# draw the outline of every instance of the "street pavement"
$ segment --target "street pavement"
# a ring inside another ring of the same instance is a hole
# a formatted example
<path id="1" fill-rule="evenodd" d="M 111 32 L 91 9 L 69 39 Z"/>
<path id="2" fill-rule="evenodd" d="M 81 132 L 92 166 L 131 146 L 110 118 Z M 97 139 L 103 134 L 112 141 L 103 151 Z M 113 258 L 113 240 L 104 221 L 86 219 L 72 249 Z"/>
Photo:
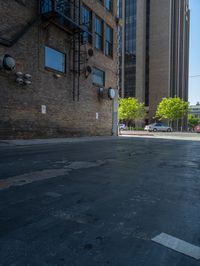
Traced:
<path id="1" fill-rule="evenodd" d="M 31 266 L 49 266 L 60 265 L 75 266 L 102 266 L 106 265 L 123 266 L 199 266 L 198 253 L 196 259 L 190 256 L 190 248 L 194 254 L 200 246 L 200 147 L 199 141 L 151 138 L 143 136 L 136 137 L 106 138 L 86 138 L 73 140 L 25 141 L 0 141 L 0 265 Z M 163 236 L 170 240 L 166 245 L 157 243 L 151 239 L 160 239 L 164 241 Z M 175 247 L 172 242 L 177 240 L 183 246 Z M 187 255 L 180 253 L 184 250 Z"/>

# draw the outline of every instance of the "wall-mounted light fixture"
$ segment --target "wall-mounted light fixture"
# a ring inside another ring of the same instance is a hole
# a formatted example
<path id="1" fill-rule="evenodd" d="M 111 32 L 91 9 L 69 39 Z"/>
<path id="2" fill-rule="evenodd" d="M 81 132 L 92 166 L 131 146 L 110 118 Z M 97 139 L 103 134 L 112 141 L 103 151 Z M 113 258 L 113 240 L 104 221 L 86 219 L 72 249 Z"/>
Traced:
<path id="1" fill-rule="evenodd" d="M 54 74 L 54 77 L 58 79 L 62 77 L 61 76 L 60 74 Z"/>
<path id="2" fill-rule="evenodd" d="M 24 80 L 24 84 L 27 85 L 31 85 L 33 83 L 29 80 Z"/>
<path id="3" fill-rule="evenodd" d="M 16 81 L 19 85 L 23 85 L 24 82 L 22 78 L 18 77 L 16 80 Z"/>
<path id="4" fill-rule="evenodd" d="M 24 74 L 21 72 L 16 72 L 16 76 L 17 76 L 16 82 L 20 85 L 31 85 L 32 83 L 31 78 L 32 80 L 32 76 L 29 74 L 28 73 Z"/>
<path id="5" fill-rule="evenodd" d="M 26 73 L 25 75 L 24 73 L 24 78 L 28 80 L 31 80 L 32 78 L 32 76 L 30 74 Z"/>
<path id="6" fill-rule="evenodd" d="M 23 73 L 21 72 L 16 72 L 16 76 L 20 78 L 24 77 L 23 76 Z"/>

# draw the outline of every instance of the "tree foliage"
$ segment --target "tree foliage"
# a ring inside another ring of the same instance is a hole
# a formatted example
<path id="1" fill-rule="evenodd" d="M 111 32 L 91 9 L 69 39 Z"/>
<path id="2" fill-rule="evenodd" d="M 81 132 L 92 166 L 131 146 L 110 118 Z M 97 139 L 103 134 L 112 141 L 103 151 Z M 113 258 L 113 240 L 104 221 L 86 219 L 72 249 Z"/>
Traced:
<path id="1" fill-rule="evenodd" d="M 170 122 L 175 121 L 183 117 L 185 117 L 188 111 L 189 102 L 184 101 L 178 97 L 173 97 L 175 98 L 163 98 L 159 105 L 158 105 L 155 118 L 156 117 L 160 120 L 166 119 L 170 121 Z"/>
<path id="2" fill-rule="evenodd" d="M 190 129 L 194 129 L 196 125 L 197 126 L 200 122 L 199 118 L 198 118 L 191 114 L 189 114 L 188 117 L 188 126 Z"/>
<path id="3" fill-rule="evenodd" d="M 146 112 L 144 104 L 139 102 L 136 98 L 132 98 L 131 97 L 127 98 L 120 98 L 119 101 L 119 119 L 122 120 L 129 122 L 134 121 L 132 122 L 140 121 L 144 119 L 146 115 Z"/>

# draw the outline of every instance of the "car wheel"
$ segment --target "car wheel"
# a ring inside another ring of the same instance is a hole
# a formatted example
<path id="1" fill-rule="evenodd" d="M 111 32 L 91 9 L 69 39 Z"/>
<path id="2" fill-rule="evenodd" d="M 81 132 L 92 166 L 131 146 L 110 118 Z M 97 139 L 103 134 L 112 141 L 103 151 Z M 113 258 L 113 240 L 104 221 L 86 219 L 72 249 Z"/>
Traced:
<path id="1" fill-rule="evenodd" d="M 153 132 L 157 132 L 157 129 L 155 128 L 154 127 Z"/>
<path id="2" fill-rule="evenodd" d="M 169 127 L 169 129 L 167 129 L 167 132 L 171 132 L 172 131 Z"/>

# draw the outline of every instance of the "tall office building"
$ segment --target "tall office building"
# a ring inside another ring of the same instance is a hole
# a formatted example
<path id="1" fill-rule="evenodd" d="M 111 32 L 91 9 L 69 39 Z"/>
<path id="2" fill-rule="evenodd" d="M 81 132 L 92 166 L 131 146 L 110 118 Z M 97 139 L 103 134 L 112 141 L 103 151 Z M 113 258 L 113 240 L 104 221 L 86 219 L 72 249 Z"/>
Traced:
<path id="1" fill-rule="evenodd" d="M 120 47 L 120 56 L 121 68 L 120 91 L 121 97 L 136 97 L 147 106 L 149 113 L 148 122 L 152 121 L 159 103 L 163 97 L 171 97 L 178 96 L 185 100 L 188 100 L 188 76 L 189 54 L 189 25 L 190 21 L 189 0 L 120 0 L 120 16 L 123 22 L 121 30 Z"/>

